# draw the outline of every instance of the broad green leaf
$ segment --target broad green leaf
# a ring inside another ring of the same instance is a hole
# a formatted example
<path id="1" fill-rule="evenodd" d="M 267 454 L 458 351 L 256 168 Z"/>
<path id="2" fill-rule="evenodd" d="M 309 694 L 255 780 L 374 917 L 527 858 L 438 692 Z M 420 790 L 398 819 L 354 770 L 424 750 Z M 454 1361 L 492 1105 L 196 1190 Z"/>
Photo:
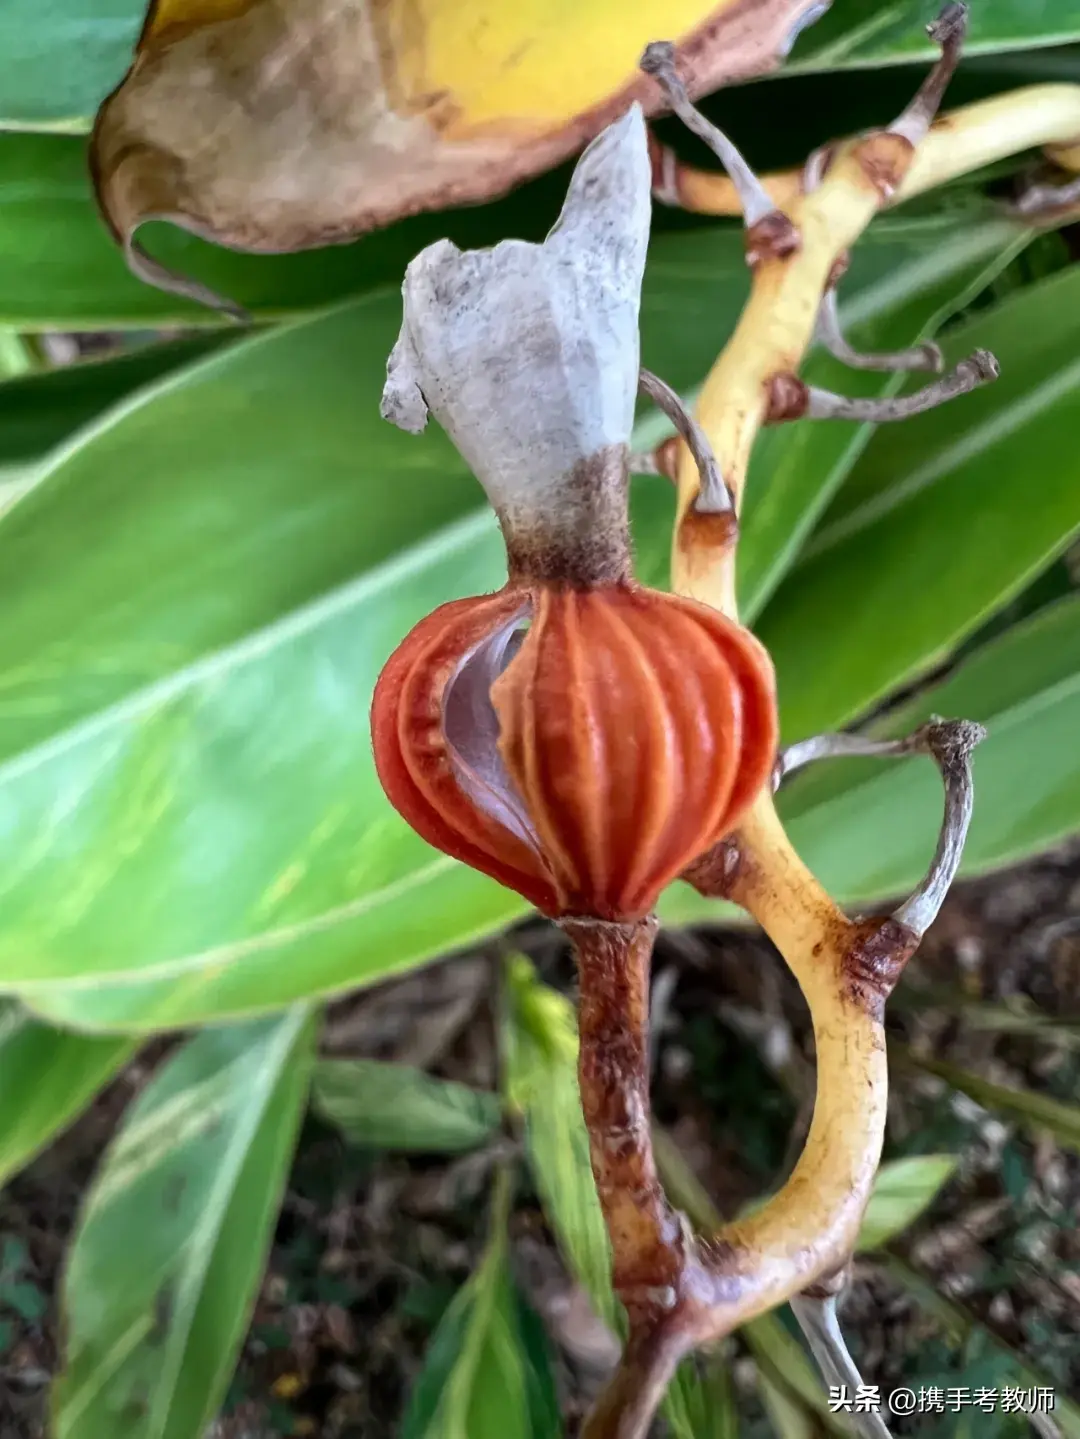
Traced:
<path id="1" fill-rule="evenodd" d="M 936 0 L 892 0 L 884 5 L 877 0 L 834 0 L 822 20 L 802 35 L 788 63 L 788 69 L 830 70 L 854 66 L 877 68 L 883 65 L 922 60 L 931 61 L 937 52 L 924 35 L 924 27 L 942 7 Z M 971 5 L 964 54 L 968 56 L 1069 43 L 1080 39 L 1080 3 L 1076 0 L 991 0 L 987 3 Z"/>
<path id="2" fill-rule="evenodd" d="M 951 1155 L 926 1155 L 905 1158 L 883 1164 L 875 1178 L 873 1190 L 863 1218 L 856 1246 L 859 1253 L 874 1250 L 889 1242 L 905 1230 L 932 1204 L 940 1190 L 956 1170 L 957 1160 Z"/>
<path id="3" fill-rule="evenodd" d="M 928 690 L 873 729 L 878 734 L 905 735 L 933 714 L 964 717 L 983 722 L 989 734 L 974 753 L 975 805 L 961 872 L 974 875 L 1014 862 L 1047 847 L 1080 827 L 1080 759 L 1074 737 L 1080 730 L 1080 597 L 1059 601 L 978 650 L 943 683 Z M 903 893 L 917 882 L 932 856 L 942 811 L 942 786 L 935 766 L 927 759 L 821 762 L 780 791 L 780 809 L 796 847 L 830 891 L 846 905 L 878 901 Z M 716 915 L 718 909 L 681 884 L 666 894 L 660 910 L 673 924 Z"/>
<path id="4" fill-rule="evenodd" d="M 847 339 L 864 351 L 902 349 L 934 336 L 948 317 L 980 292 L 1028 242 L 1032 233 L 1000 218 L 979 219 L 967 226 L 948 217 L 871 229 L 853 253 L 868 271 L 884 260 L 880 273 L 867 282 L 858 275 L 845 278 L 840 294 L 853 297 L 840 308 Z M 746 622 L 753 622 L 789 568 L 799 548 L 869 442 L 872 425 L 828 424 L 806 420 L 764 429 L 754 446 L 741 522 L 738 575 L 740 612 Z M 851 395 L 888 396 L 901 390 L 902 375 L 854 370 L 817 349 L 799 371 L 807 383 Z"/>
<path id="5" fill-rule="evenodd" d="M 543 1326 L 518 1293 L 510 1273 L 507 1233 L 510 1197 L 509 1178 L 504 1171 L 497 1180 L 490 1239 L 481 1265 L 448 1307 L 430 1343 L 424 1367 L 413 1390 L 402 1428 L 402 1439 L 561 1439 L 562 1430 Z"/>
<path id="6" fill-rule="evenodd" d="M 72 436 L 77 430 L 100 417 L 106 410 L 168 374 L 201 358 L 231 336 L 213 335 L 142 345 L 136 350 L 105 359 L 83 361 L 50 370 L 24 374 L 0 384 L 0 464 L 6 466 L 20 462 L 35 461 Z"/>
<path id="7" fill-rule="evenodd" d="M 320 1116 L 340 1129 L 351 1143 L 364 1147 L 411 1151 L 458 1152 L 477 1147 L 500 1127 L 502 1112 L 498 1097 L 454 1082 L 437 1079 L 412 1066 L 368 1060 L 322 1060 L 315 1068 L 312 1085 L 313 1108 Z"/>
<path id="8" fill-rule="evenodd" d="M 83 438 L 0 522 L 0 571 L 5 722 L 0 734 L 0 831 L 9 861 L 5 874 L 6 957 L 27 982 L 79 976 L 87 985 L 74 1009 L 93 1025 L 98 993 L 114 1024 L 140 1012 L 148 1024 L 276 1006 L 319 989 L 348 987 L 490 931 L 523 910 L 523 901 L 431 852 L 394 816 L 376 783 L 366 728 L 371 689 L 384 659 L 412 624 L 447 598 L 489 590 L 500 582 L 501 549 L 493 519 L 475 509 L 479 489 L 436 426 L 414 439 L 378 419 L 378 397 L 399 319 L 399 299 L 384 295 L 313 322 L 251 338 L 165 381 Z M 151 1004 L 116 1002 L 94 980 L 155 974 L 171 978 Z M 51 832 L 56 803 L 64 804 L 63 843 Z M 644 492 L 663 505 L 670 497 L 652 486 Z M 61 883 L 54 906 L 43 891 Z"/>
<path id="9" fill-rule="evenodd" d="M 1080 1154 L 1080 1105 L 1069 1104 L 1029 1090 L 995 1083 L 957 1065 L 917 1054 L 906 1048 L 897 1047 L 896 1060 L 906 1068 L 917 1068 L 942 1079 L 986 1108 L 1002 1113 L 1035 1131 L 1046 1130 L 1063 1146 Z"/>
<path id="10" fill-rule="evenodd" d="M 1065 547 L 1080 524 L 1080 452 L 1071 441 L 1080 418 L 1080 359 L 1076 358 L 1073 316 L 1080 301 L 1080 267 L 1073 267 L 984 312 L 951 334 L 945 349 L 952 362 L 982 345 L 997 353 L 1003 376 L 997 383 L 903 424 L 880 428 L 851 476 L 852 494 L 874 490 L 875 497 L 824 534 L 786 579 L 761 618 L 759 632 L 776 660 L 785 740 L 841 726 L 893 689 L 940 662 L 966 636 L 1028 584 Z"/>
<path id="11" fill-rule="evenodd" d="M 0 1007 L 0 1185 L 19 1170 L 84 1110 L 98 1091 L 120 1070 L 137 1047 L 138 1041 L 122 1037 L 95 1037 L 57 1029 L 33 1019 L 13 1003 Z"/>
<path id="12" fill-rule="evenodd" d="M 316 1030 L 312 1014 L 299 1007 L 269 1021 L 206 1031 L 179 1050 L 156 1075 L 125 1118 L 86 1199 L 69 1257 L 62 1295 L 65 1340 L 64 1367 L 52 1390 L 55 1439 L 95 1439 L 119 1433 L 130 1439 L 200 1439 L 222 1400 L 254 1301 L 306 1096 Z"/>

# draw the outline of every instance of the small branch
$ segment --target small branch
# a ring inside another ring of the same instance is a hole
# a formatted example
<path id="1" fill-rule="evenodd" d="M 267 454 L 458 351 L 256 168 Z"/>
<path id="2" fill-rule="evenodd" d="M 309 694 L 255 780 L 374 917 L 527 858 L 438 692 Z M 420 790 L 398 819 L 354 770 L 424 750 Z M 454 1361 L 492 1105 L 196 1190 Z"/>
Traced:
<path id="1" fill-rule="evenodd" d="M 639 62 L 641 70 L 655 78 L 671 108 L 693 134 L 698 136 L 719 158 L 738 193 L 746 225 L 750 227 L 776 208 L 756 175 L 732 141 L 692 104 L 676 69 L 674 45 L 666 41 L 655 41 L 647 46 Z"/>
<path id="2" fill-rule="evenodd" d="M 696 511 L 706 514 L 730 514 L 734 519 L 734 500 L 722 477 L 710 444 L 703 430 L 683 404 L 676 392 L 654 373 L 642 368 L 639 379 L 639 388 L 672 422 L 689 449 L 699 472 L 699 490 L 693 506 Z M 659 469 L 661 446 L 653 452 L 654 472 L 669 473 Z"/>
<path id="3" fill-rule="evenodd" d="M 959 721 L 933 721 L 921 731 L 926 752 L 932 756 L 940 768 L 945 789 L 944 817 L 933 859 L 925 879 L 906 901 L 893 912 L 893 918 L 921 938 L 937 915 L 959 867 L 972 813 L 973 791 L 971 752 L 987 733 L 982 726 L 973 722 Z"/>
<path id="4" fill-rule="evenodd" d="M 829 733 L 816 736 L 787 747 L 778 757 L 773 780 L 774 792 L 783 778 L 803 766 L 821 759 L 863 756 L 885 758 L 923 754 L 932 757 L 939 766 L 945 786 L 945 811 L 937 847 L 927 876 L 910 897 L 891 916 L 920 939 L 937 914 L 958 869 L 972 812 L 973 790 L 970 753 L 985 736 L 985 729 L 975 722 L 960 720 L 946 721 L 934 719 L 902 739 L 878 740 L 856 734 Z"/>
<path id="5" fill-rule="evenodd" d="M 959 63 L 967 26 L 968 8 L 966 4 L 952 3 L 945 5 L 936 20 L 926 28 L 930 40 L 941 46 L 942 54 L 913 99 L 893 124 L 888 127 L 890 133 L 902 136 L 913 145 L 919 144 L 926 135 L 939 109 L 947 87 Z"/>
<path id="6" fill-rule="evenodd" d="M 1013 212 L 1022 217 L 1039 217 L 1080 204 L 1080 176 L 1070 182 L 1057 186 L 1046 184 L 1032 186 L 1014 203 Z"/>
<path id="7" fill-rule="evenodd" d="M 890 398 L 860 398 L 841 396 L 813 386 L 805 387 L 805 406 L 801 415 L 813 419 L 843 419 L 878 423 L 902 420 L 922 413 L 994 380 L 1000 375 L 997 361 L 989 351 L 977 350 L 968 358 L 959 362 L 953 371 L 912 394 Z M 800 417 L 789 403 L 785 403 L 780 419 Z"/>
<path id="8" fill-rule="evenodd" d="M 910 349 L 896 352 L 861 353 L 851 347 L 842 333 L 839 316 L 836 291 L 830 287 L 824 294 L 817 317 L 816 336 L 832 356 L 850 367 L 861 370 L 884 371 L 927 371 L 939 373 L 943 367 L 943 354 L 937 344 L 925 343 Z"/>
<path id="9" fill-rule="evenodd" d="M 929 752 L 922 728 L 910 735 L 899 739 L 876 739 L 861 734 L 841 733 L 824 733 L 795 743 L 784 749 L 778 757 L 774 771 L 773 790 L 777 789 L 781 781 L 796 770 L 823 759 L 858 757 L 889 758 Z"/>
<path id="10" fill-rule="evenodd" d="M 819 1298 L 801 1294 L 790 1299 L 790 1306 L 813 1353 L 827 1387 L 843 1387 L 853 1392 L 862 1386 L 863 1381 L 846 1345 L 837 1317 L 837 1299 L 835 1295 Z M 854 1430 L 862 1439 L 891 1439 L 890 1431 L 878 1413 L 868 1411 L 853 1414 L 851 1422 Z"/>

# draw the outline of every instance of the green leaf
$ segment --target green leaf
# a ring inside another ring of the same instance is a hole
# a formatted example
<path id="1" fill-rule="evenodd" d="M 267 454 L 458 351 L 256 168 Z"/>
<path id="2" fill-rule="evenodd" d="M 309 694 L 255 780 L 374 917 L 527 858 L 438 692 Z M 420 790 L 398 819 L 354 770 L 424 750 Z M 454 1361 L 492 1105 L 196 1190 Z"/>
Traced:
<path id="1" fill-rule="evenodd" d="M 876 0 L 835 0 L 823 18 L 801 35 L 786 70 L 831 70 L 850 67 L 872 67 L 918 60 L 932 61 L 938 53 L 925 36 L 924 27 L 942 7 L 936 0 L 895 0 L 885 5 Z M 966 57 L 1009 50 L 1067 44 L 1080 38 L 1080 2 L 1076 0 L 996 0 L 971 6 L 964 52 Z"/>
<path id="2" fill-rule="evenodd" d="M 0 1007 L 0 1186 L 23 1167 L 85 1109 L 100 1089 L 121 1069 L 137 1048 L 138 1041 L 124 1037 L 95 1037 L 59 1030 L 35 1020 L 13 1003 Z"/>
<path id="3" fill-rule="evenodd" d="M 274 1019 L 238 1027 L 207 1030 L 178 1051 L 156 1075 L 126 1117 L 86 1200 L 63 1284 L 65 1363 L 52 1391 L 55 1439 L 97 1439 L 109 1433 L 139 1439 L 199 1439 L 222 1400 L 257 1291 L 303 1109 L 315 1039 L 313 1014 L 298 1008 Z"/>
<path id="4" fill-rule="evenodd" d="M 523 900 L 432 852 L 391 811 L 377 784 L 366 731 L 370 695 L 381 663 L 412 624 L 447 598 L 489 590 L 500 582 L 501 548 L 493 519 L 476 509 L 478 487 L 437 427 L 416 439 L 379 420 L 377 405 L 400 310 L 398 297 L 382 296 L 312 322 L 248 339 L 145 391 L 116 418 L 88 432 L 0 522 L 0 666 L 6 677 L 0 813 L 8 864 L 0 982 L 82 978 L 86 987 L 65 997 L 79 1023 L 158 1025 L 274 1007 L 322 989 L 350 988 L 499 927 L 524 909 Z M 109 990 L 99 982 L 166 976 L 170 983 L 150 994 Z M 60 794 L 76 796 L 58 845 L 49 818 Z M 422 504 L 402 503 L 403 484 Z"/>
<path id="5" fill-rule="evenodd" d="M 996 216 L 963 224 L 945 215 L 937 219 L 873 226 L 853 252 L 854 270 L 842 283 L 841 319 L 848 339 L 858 350 L 871 351 L 904 348 L 934 336 L 947 318 L 981 292 L 1030 240 L 1032 233 Z M 871 440 L 874 426 L 802 421 L 766 428 L 755 442 L 740 527 L 738 574 L 740 614 L 752 623 L 780 582 L 812 528 Z M 853 370 L 817 348 L 799 371 L 807 383 L 847 394 L 869 397 L 895 395 L 904 383 L 901 375 Z"/>
<path id="6" fill-rule="evenodd" d="M 0 14 L 0 128 L 19 126 L 88 128 L 98 105 L 124 76 L 147 9 L 144 0 L 52 0 L 6 0 Z"/>
<path id="7" fill-rule="evenodd" d="M 874 1250 L 889 1242 L 905 1230 L 930 1206 L 956 1169 L 957 1159 L 950 1155 L 926 1155 L 903 1158 L 882 1165 L 875 1178 L 873 1190 L 863 1218 L 856 1246 L 858 1253 Z"/>
<path id="8" fill-rule="evenodd" d="M 536 1190 L 567 1264 L 587 1292 L 597 1314 L 613 1329 L 620 1329 L 623 1315 L 611 1288 L 611 1251 L 591 1170 L 588 1141 L 577 1082 L 577 1022 L 572 1002 L 539 980 L 530 962 L 523 955 L 510 956 L 506 970 L 507 1012 L 503 1040 L 507 1102 L 523 1121 L 526 1153 Z"/>
<path id="9" fill-rule="evenodd" d="M 505 1171 L 497 1180 L 490 1239 L 481 1265 L 451 1303 L 430 1343 L 424 1367 L 413 1390 L 402 1429 L 402 1439 L 561 1439 L 562 1431 L 546 1339 L 541 1324 L 518 1293 L 511 1279 L 506 1231 L 511 1191 Z"/>
<path id="10" fill-rule="evenodd" d="M 998 382 L 898 426 L 880 427 L 850 480 L 850 494 L 864 501 L 822 532 L 763 614 L 758 630 L 776 661 L 786 741 L 842 726 L 898 685 L 926 671 L 1029 583 L 1065 547 L 1080 524 L 1080 452 L 1071 441 L 1080 418 L 1080 361 L 1076 358 L 1073 316 L 1080 301 L 1080 266 L 1017 293 L 953 331 L 945 348 L 952 362 L 981 345 L 997 353 L 1003 376 Z"/>
<path id="11" fill-rule="evenodd" d="M 352 1144 L 365 1147 L 409 1151 L 459 1152 L 478 1147 L 500 1127 L 502 1114 L 499 1098 L 458 1083 L 436 1079 L 411 1066 L 375 1061 L 323 1060 L 315 1067 L 312 1089 L 313 1105 L 319 1116 L 338 1127 Z"/>
<path id="12" fill-rule="evenodd" d="M 715 1354 L 707 1354 L 697 1362 L 687 1361 L 680 1367 L 668 1392 L 664 1412 L 673 1439 L 739 1439 L 739 1415 L 729 1369 L 723 1358 Z"/>
<path id="13" fill-rule="evenodd" d="M 1080 729 L 1080 596 L 1056 602 L 973 653 L 945 682 L 922 693 L 872 729 L 880 735 L 903 735 L 934 714 L 971 718 L 986 725 L 989 734 L 974 753 L 975 804 L 961 873 L 979 874 L 1041 851 L 1080 827 L 1080 758 L 1074 740 Z M 844 904 L 861 904 L 902 894 L 920 879 L 932 855 L 942 812 L 942 788 L 935 765 L 925 759 L 822 762 L 780 790 L 779 808 L 796 848 L 829 890 Z M 660 914 L 673 924 L 717 916 L 717 907 L 680 884 L 663 896 Z"/>
<path id="14" fill-rule="evenodd" d="M 1001 1112 L 1034 1131 L 1047 1130 L 1060 1145 L 1080 1154 L 1080 1105 L 1071 1105 L 1025 1089 L 997 1084 L 957 1065 L 920 1055 L 903 1046 L 897 1046 L 894 1061 L 908 1069 L 915 1068 L 938 1077 L 986 1108 Z"/>
<path id="15" fill-rule="evenodd" d="M 137 350 L 106 359 L 88 360 L 45 371 L 24 374 L 0 384 L 0 466 L 37 460 L 114 405 L 129 398 L 141 388 L 206 355 L 233 336 L 223 333 L 139 346 Z"/>
<path id="16" fill-rule="evenodd" d="M 84 142 L 70 137 L 33 134 L 0 135 L 0 324 L 23 330 L 51 329 L 84 330 L 185 326 L 232 327 L 222 314 L 147 286 L 132 276 L 98 215 L 89 182 Z M 486 206 L 415 216 L 350 244 L 287 255 L 244 255 L 208 243 L 165 223 L 146 227 L 146 244 L 166 265 L 243 304 L 258 319 L 289 317 L 386 287 L 398 288 L 407 262 L 425 245 L 445 235 L 464 247 L 491 245 L 509 235 L 538 240 L 557 216 L 565 192 L 566 172 L 560 169 Z M 723 337 L 729 332 L 749 288 L 740 226 L 720 224 L 687 232 L 655 233 L 642 307 L 643 355 L 675 385 L 693 384 L 706 372 Z M 710 325 L 685 326 L 682 315 L 708 313 Z"/>
<path id="17" fill-rule="evenodd" d="M 805 1406 L 794 1393 L 770 1379 L 763 1372 L 758 1374 L 758 1387 L 775 1439 L 818 1439 L 820 1432 L 814 1413 Z"/>

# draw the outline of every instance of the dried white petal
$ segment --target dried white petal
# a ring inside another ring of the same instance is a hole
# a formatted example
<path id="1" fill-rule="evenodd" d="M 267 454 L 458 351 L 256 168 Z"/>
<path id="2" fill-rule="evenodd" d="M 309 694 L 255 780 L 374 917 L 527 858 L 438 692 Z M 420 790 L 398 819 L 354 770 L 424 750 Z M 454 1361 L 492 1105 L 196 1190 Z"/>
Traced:
<path id="1" fill-rule="evenodd" d="M 487 491 L 499 514 L 527 513 L 530 518 L 569 524 L 575 502 L 565 480 L 577 464 L 607 447 L 629 444 L 639 369 L 638 311 L 650 220 L 650 174 L 645 127 L 640 108 L 635 104 L 588 147 L 577 164 L 559 220 L 541 245 L 510 240 L 487 250 L 463 252 L 447 240 L 428 247 L 409 264 L 404 283 L 404 315 L 401 335 L 391 357 L 382 413 L 407 429 L 418 429 L 425 406 L 435 415 Z"/>

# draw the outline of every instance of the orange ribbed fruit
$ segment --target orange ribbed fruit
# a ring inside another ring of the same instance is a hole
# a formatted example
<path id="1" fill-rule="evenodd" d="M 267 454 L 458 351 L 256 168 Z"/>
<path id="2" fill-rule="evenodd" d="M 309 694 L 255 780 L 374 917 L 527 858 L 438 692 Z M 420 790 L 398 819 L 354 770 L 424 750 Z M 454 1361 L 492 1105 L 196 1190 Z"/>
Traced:
<path id="1" fill-rule="evenodd" d="M 740 625 L 696 602 L 625 582 L 592 588 L 510 585 L 496 595 L 446 604 L 418 625 L 388 661 L 373 700 L 372 727 L 377 771 L 391 803 L 426 841 L 514 889 L 547 914 L 630 921 L 649 913 L 664 886 L 732 829 L 771 773 L 778 738 L 773 670 L 764 648 Z"/>

